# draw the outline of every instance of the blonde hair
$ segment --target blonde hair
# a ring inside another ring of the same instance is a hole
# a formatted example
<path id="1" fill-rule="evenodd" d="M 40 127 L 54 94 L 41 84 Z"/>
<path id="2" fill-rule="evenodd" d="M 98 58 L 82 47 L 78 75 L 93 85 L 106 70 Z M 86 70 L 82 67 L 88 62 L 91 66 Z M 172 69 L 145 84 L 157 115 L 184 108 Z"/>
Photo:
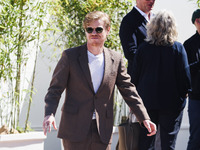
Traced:
<path id="1" fill-rule="evenodd" d="M 145 40 L 151 44 L 154 44 L 160 46 L 173 45 L 174 43 L 177 39 L 178 34 L 177 31 L 175 19 L 172 13 L 168 11 L 164 10 L 160 11 L 151 19 L 151 20 L 149 24 L 147 24 L 147 37 Z"/>
<path id="2" fill-rule="evenodd" d="M 86 15 L 84 20 L 83 21 L 83 27 L 84 29 L 87 28 L 87 27 L 92 21 L 102 19 L 104 22 L 106 30 L 107 29 L 109 28 L 111 23 L 109 15 L 103 12 L 99 11 L 94 11 L 92 12 L 91 12 Z"/>

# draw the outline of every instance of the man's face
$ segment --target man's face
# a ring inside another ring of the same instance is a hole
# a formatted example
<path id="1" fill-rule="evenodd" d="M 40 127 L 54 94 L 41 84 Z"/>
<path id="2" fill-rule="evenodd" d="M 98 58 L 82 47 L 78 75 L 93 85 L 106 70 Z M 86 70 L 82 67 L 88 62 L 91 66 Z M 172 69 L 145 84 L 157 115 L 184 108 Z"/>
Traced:
<path id="1" fill-rule="evenodd" d="M 87 43 L 88 44 L 91 46 L 96 46 L 101 45 L 99 46 L 103 45 L 106 40 L 108 33 L 109 35 L 110 28 L 108 29 L 106 29 L 103 21 L 101 20 L 103 19 L 98 19 L 100 20 L 95 20 L 89 23 L 90 24 L 86 27 L 85 31 L 86 35 Z M 89 28 L 91 33 L 89 33 L 87 32 L 87 28 Z"/>
<path id="2" fill-rule="evenodd" d="M 137 7 L 145 13 L 147 14 L 148 12 L 149 14 L 152 9 L 154 5 L 155 1 L 156 0 L 137 0 Z"/>
<path id="3" fill-rule="evenodd" d="M 195 22 L 194 23 L 200 35 L 200 18 L 196 18 Z"/>

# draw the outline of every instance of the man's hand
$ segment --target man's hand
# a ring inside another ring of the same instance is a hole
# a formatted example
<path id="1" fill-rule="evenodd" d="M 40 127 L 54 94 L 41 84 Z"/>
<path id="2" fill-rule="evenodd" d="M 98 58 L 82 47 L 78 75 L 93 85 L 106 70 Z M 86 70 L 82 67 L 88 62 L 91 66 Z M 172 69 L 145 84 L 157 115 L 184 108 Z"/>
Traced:
<path id="1" fill-rule="evenodd" d="M 152 122 L 149 120 L 144 120 L 143 123 L 144 125 L 147 129 L 149 133 L 148 135 L 147 133 L 147 136 L 151 136 L 156 134 L 157 130 L 156 125 Z"/>
<path id="2" fill-rule="evenodd" d="M 46 137 L 47 132 L 48 128 L 50 133 L 51 131 L 51 123 L 56 131 L 57 129 L 54 115 L 52 114 L 53 115 L 49 115 L 45 117 L 43 123 L 43 128 L 44 134 Z"/>

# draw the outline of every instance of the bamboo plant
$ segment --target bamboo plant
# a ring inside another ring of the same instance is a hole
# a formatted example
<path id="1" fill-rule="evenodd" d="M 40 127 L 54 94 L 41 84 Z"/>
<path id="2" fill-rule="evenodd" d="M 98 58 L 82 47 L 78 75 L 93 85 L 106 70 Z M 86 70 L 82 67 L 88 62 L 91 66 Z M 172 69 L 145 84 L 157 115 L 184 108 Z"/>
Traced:
<path id="1" fill-rule="evenodd" d="M 31 106 L 32 99 L 32 95 L 34 92 L 33 83 L 34 83 L 36 63 L 37 59 L 37 54 L 40 49 L 39 44 L 41 41 L 41 27 L 43 26 L 44 20 L 43 20 L 46 15 L 45 2 L 34 1 L 28 0 L 2 0 L 0 3 L 0 127 L 4 125 L 8 126 L 11 133 L 15 129 L 20 129 L 19 126 L 20 113 L 24 102 L 28 102 Z M 27 77 L 27 70 L 29 66 L 27 66 L 27 63 L 31 57 L 33 60 L 33 66 L 30 77 Z M 25 131 L 29 130 L 28 129 L 28 120 L 29 118 L 30 106 L 27 111 L 27 118 L 25 122 Z"/>

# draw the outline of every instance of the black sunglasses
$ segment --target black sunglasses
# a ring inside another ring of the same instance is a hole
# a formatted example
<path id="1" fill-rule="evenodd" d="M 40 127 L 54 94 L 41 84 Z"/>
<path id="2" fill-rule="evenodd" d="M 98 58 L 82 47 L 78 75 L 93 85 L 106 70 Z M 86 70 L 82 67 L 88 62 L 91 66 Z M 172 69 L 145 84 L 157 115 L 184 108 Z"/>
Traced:
<path id="1" fill-rule="evenodd" d="M 103 28 L 102 27 L 98 27 L 96 28 L 95 29 L 96 33 L 102 33 L 103 32 Z M 89 27 L 86 28 L 87 33 L 92 33 L 94 29 L 95 28 Z"/>

